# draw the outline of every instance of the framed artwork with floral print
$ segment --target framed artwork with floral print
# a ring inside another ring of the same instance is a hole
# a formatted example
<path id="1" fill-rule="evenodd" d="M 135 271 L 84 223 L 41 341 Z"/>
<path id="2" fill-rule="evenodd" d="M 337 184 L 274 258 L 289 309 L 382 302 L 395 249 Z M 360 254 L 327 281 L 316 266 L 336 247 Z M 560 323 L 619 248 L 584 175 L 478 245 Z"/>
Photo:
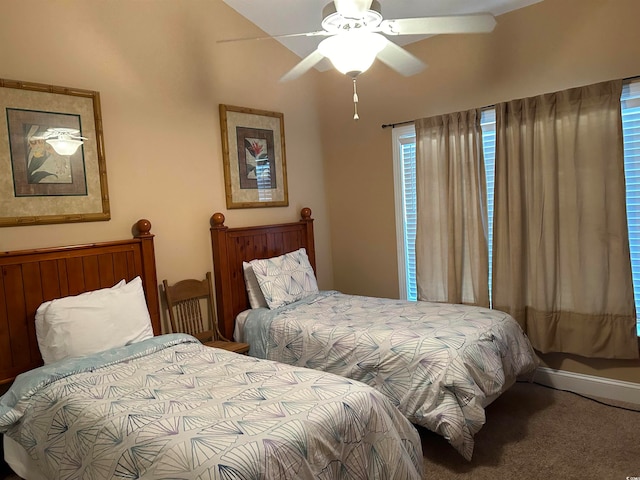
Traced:
<path id="1" fill-rule="evenodd" d="M 288 206 L 288 197 L 285 150 L 284 121 L 283 114 L 279 113 L 220 104 L 220 116 L 226 199 L 227 209 L 242 208 Z"/>
<path id="2" fill-rule="evenodd" d="M 110 212 L 99 92 L 37 83 L 0 79 L 0 227 L 77 222 L 106 221 L 110 219 Z M 47 135 L 49 131 L 77 132 L 84 141 L 75 151 L 65 151 L 56 150 Z"/>

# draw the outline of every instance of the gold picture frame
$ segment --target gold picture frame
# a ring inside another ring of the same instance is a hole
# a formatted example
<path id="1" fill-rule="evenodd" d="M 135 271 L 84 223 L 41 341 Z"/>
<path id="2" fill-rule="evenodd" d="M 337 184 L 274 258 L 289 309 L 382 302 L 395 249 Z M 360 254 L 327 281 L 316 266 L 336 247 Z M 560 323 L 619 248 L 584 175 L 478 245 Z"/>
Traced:
<path id="1" fill-rule="evenodd" d="M 288 206 L 288 196 L 285 147 L 284 120 L 282 113 L 254 109 L 220 104 L 220 123 L 222 140 L 226 201 L 227 209 L 244 208 Z"/>
<path id="2" fill-rule="evenodd" d="M 12 226 L 110 220 L 110 212 L 99 92 L 94 91 L 13 80 L 0 79 L 0 227 Z M 51 128 L 68 128 L 79 131 L 85 141 L 73 155 L 59 155 L 43 138 L 42 134 Z"/>

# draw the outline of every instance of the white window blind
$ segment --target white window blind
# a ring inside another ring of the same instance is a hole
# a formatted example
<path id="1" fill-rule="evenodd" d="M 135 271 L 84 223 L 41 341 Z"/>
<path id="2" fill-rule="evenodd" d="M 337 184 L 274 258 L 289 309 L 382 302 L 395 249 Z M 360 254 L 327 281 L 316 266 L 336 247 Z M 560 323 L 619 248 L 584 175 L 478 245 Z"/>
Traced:
<path id="1" fill-rule="evenodd" d="M 489 299 L 491 304 L 492 280 L 492 257 L 493 223 L 494 201 L 495 169 L 496 122 L 495 108 L 490 108 L 482 111 L 481 122 L 482 139 L 487 191 L 487 206 L 488 230 L 487 234 L 488 246 L 488 260 L 489 276 L 488 280 L 489 290 Z"/>
<path id="2" fill-rule="evenodd" d="M 415 129 L 414 125 L 409 125 L 399 128 L 394 128 L 393 135 L 395 140 L 394 157 L 394 172 L 396 187 L 396 210 L 398 247 L 399 283 L 401 298 L 417 301 L 416 270 L 415 247 L 417 206 L 416 197 L 416 150 Z"/>
<path id="3" fill-rule="evenodd" d="M 625 169 L 627 216 L 631 257 L 637 324 L 637 333 L 640 337 L 640 81 L 634 81 L 624 83 L 621 98 Z"/>

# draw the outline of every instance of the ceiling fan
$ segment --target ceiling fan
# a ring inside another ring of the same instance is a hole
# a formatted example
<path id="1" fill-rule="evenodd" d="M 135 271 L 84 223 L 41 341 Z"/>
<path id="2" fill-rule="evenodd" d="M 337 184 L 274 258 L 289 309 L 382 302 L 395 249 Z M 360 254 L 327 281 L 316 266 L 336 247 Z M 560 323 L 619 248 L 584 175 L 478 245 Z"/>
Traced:
<path id="1" fill-rule="evenodd" d="M 447 34 L 460 33 L 482 33 L 491 32 L 496 24 L 494 16 L 488 13 L 414 18 L 406 18 L 387 20 L 382 17 L 380 2 L 376 0 L 335 0 L 324 7 L 322 14 L 321 30 L 312 32 L 288 34 L 253 38 L 255 39 L 311 36 L 328 37 L 321 41 L 317 48 L 303 59 L 281 78 L 281 82 L 294 80 L 308 71 L 325 58 L 329 59 L 337 70 L 353 79 L 355 112 L 354 119 L 358 120 L 357 107 L 356 77 L 365 71 L 372 65 L 376 58 L 400 74 L 406 76 L 414 75 L 426 68 L 426 64 L 403 48 L 386 38 L 386 36 Z M 220 40 L 224 42 L 250 39 L 238 39 Z"/>

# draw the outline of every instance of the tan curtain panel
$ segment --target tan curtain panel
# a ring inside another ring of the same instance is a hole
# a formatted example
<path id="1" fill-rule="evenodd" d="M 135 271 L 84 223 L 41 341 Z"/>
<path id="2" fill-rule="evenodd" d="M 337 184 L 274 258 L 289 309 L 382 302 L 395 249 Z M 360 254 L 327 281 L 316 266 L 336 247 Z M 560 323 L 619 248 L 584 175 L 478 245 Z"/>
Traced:
<path id="1" fill-rule="evenodd" d="M 624 164 L 620 102 L 622 81 L 613 81 L 500 104 L 496 108 L 496 166 L 494 207 L 493 306 L 514 316 L 526 332 L 535 348 L 542 352 L 564 352 L 589 357 L 612 358 L 639 358 L 626 215 Z"/>
<path id="2" fill-rule="evenodd" d="M 488 254 L 487 241 L 486 186 L 480 122 L 480 110 L 468 111 L 418 120 L 416 124 L 416 186 L 417 194 L 416 277 L 418 296 L 420 300 L 488 306 Z"/>

